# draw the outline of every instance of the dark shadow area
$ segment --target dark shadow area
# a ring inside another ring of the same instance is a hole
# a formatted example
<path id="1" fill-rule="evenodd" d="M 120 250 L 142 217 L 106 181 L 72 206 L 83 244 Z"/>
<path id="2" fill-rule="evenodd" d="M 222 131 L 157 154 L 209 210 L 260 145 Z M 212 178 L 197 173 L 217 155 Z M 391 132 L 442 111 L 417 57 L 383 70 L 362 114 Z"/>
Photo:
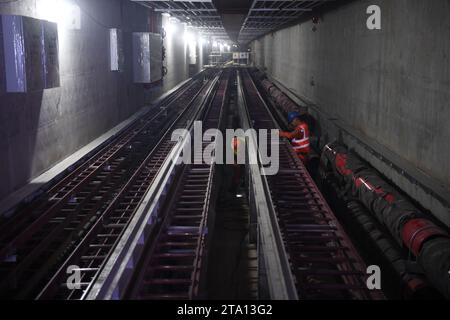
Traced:
<path id="1" fill-rule="evenodd" d="M 24 208 L 30 203 L 51 187 L 54 184 L 50 182 L 48 183 L 30 183 L 16 191 L 7 196 L 0 201 L 0 225 L 11 217 L 17 212 Z"/>
<path id="2" fill-rule="evenodd" d="M 8 195 L 16 191 L 29 182 L 33 177 L 33 164 L 35 153 L 42 103 L 43 91 L 39 91 L 23 94 L 0 93 L 0 151 L 2 155 L 0 158 L 0 199 L 4 199 Z"/>
<path id="3" fill-rule="evenodd" d="M 240 190 L 234 189 L 232 179 L 234 174 L 233 166 L 222 166 L 217 173 L 222 175 L 223 179 L 219 194 L 219 200 L 216 207 L 216 220 L 211 250 L 211 254 L 209 258 L 207 286 L 208 284 L 208 299 L 217 300 L 242 300 L 257 299 L 258 280 L 256 247 L 249 243 L 249 224 L 250 214 L 248 201 L 245 194 L 240 194 Z M 241 197 L 237 197 L 238 193 Z"/>

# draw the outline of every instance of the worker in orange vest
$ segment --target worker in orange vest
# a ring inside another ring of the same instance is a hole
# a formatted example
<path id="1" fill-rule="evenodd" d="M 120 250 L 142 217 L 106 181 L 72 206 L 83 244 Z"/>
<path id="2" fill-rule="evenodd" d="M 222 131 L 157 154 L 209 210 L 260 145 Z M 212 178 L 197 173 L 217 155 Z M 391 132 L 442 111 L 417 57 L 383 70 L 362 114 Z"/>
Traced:
<path id="1" fill-rule="evenodd" d="M 280 137 L 283 137 L 289 139 L 295 151 L 304 164 L 307 164 L 309 155 L 311 151 L 310 142 L 310 133 L 308 124 L 304 121 L 302 116 L 297 112 L 290 112 L 288 115 L 288 122 L 291 127 L 295 130 L 291 132 L 280 132 Z"/>

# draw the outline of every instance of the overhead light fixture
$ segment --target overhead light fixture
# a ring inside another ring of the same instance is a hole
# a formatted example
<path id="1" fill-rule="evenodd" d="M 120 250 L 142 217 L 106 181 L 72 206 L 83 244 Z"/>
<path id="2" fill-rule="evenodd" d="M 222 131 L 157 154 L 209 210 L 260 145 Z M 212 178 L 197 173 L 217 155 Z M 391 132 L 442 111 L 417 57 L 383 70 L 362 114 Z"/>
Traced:
<path id="1" fill-rule="evenodd" d="M 163 26 L 168 36 L 170 36 L 175 33 L 178 28 L 178 19 L 177 19 L 173 17 L 169 17 L 168 22 L 167 19 Z"/>
<path id="2" fill-rule="evenodd" d="M 196 42 L 195 39 L 195 35 L 190 31 L 185 31 L 184 36 L 185 41 L 189 44 L 195 43 Z"/>
<path id="3" fill-rule="evenodd" d="M 185 42 L 189 51 L 189 63 L 192 64 L 196 64 L 197 56 L 197 49 L 196 51 L 197 44 L 196 34 L 189 30 L 193 28 L 190 28 L 185 30 L 184 37 Z"/>

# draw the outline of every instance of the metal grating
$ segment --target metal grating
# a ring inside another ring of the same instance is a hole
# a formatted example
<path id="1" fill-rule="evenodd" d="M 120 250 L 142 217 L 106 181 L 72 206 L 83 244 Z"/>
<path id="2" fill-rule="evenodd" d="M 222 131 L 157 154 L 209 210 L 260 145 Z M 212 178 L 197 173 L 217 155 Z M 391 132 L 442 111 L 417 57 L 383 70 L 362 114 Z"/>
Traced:
<path id="1" fill-rule="evenodd" d="M 298 19 L 304 14 L 325 3 L 336 0 L 293 0 L 289 1 L 281 0 L 254 0 L 247 17 L 242 27 L 238 40 L 240 44 L 246 44 L 255 39 L 272 31 L 280 28 Z"/>
<path id="2" fill-rule="evenodd" d="M 229 37 L 224 28 L 222 22 L 221 17 L 211 0 L 193 0 L 189 1 L 173 0 L 154 0 L 150 1 L 138 0 L 131 0 L 154 10 L 155 12 L 166 13 L 186 24 L 199 30 L 202 35 L 213 38 L 215 40 L 224 40 L 228 41 Z"/>

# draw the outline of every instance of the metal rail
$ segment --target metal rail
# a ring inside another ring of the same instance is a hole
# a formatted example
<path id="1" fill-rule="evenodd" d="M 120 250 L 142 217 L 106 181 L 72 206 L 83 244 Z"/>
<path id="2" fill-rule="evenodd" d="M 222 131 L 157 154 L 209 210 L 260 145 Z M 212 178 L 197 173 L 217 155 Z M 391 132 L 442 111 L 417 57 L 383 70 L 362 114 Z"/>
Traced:
<path id="1" fill-rule="evenodd" d="M 183 88 L 172 97 L 164 100 L 159 111 L 138 122 L 107 146 L 103 148 L 88 161 L 51 189 L 46 196 L 29 205 L 32 211 L 15 214 L 4 227 L 6 231 L 1 237 L 0 258 L 0 296 L 12 298 L 29 298 L 38 293 L 58 267 L 72 252 L 73 248 L 79 248 L 79 244 L 95 233 L 102 226 L 117 229 L 126 224 L 126 220 L 131 213 L 124 208 L 122 215 L 110 215 L 108 210 L 112 204 L 117 204 L 128 182 L 135 177 L 136 170 L 142 167 L 149 153 L 158 141 L 157 137 L 168 128 L 167 122 L 186 115 L 202 88 L 206 87 L 200 79 Z M 84 268 L 83 272 L 95 274 L 94 268 Z M 110 243 L 99 243 L 98 249 L 105 249 Z M 21 228 L 6 229 L 11 224 L 18 224 Z M 99 261 L 101 256 L 97 255 L 93 259 Z M 137 193 L 132 201 L 138 201 Z M 105 217 L 112 218 L 106 224 Z M 28 216 L 36 217 L 30 220 Z M 110 234 L 108 240 L 114 236 Z"/>
<path id="2" fill-rule="evenodd" d="M 95 153 L 74 169 L 69 169 L 67 174 L 60 180 L 49 186 L 45 193 L 27 203 L 20 206 L 10 216 L 0 223 L 0 243 L 11 234 L 14 235 L 26 226 L 30 224 L 40 217 L 39 212 L 43 212 L 46 206 L 52 206 L 56 202 L 57 198 L 63 198 L 64 195 L 75 191 L 75 187 L 82 181 L 84 177 L 92 173 L 95 168 L 107 163 L 107 161 L 121 146 L 125 145 L 144 128 L 157 119 L 165 114 L 172 103 L 194 84 L 194 82 L 186 82 L 168 96 L 164 97 L 157 105 L 146 113 L 143 118 L 133 122 L 106 144 L 98 148 Z"/>
<path id="3" fill-rule="evenodd" d="M 284 248 L 282 235 L 277 223 L 275 210 L 270 198 L 267 182 L 262 173 L 263 168 L 258 164 L 253 163 L 248 165 L 249 179 L 249 196 L 252 209 L 256 213 L 257 233 L 257 245 L 258 257 L 259 281 L 261 287 L 268 286 L 268 293 L 271 299 L 278 300 L 297 300 L 298 296 L 290 269 L 289 260 Z M 248 111 L 242 80 L 240 71 L 238 79 L 238 100 L 241 123 L 244 130 L 253 129 L 252 121 Z M 257 136 L 251 136 L 248 142 L 248 158 L 252 155 L 259 155 Z"/>
<path id="4" fill-rule="evenodd" d="M 167 198 L 162 215 L 163 220 L 155 237 L 144 250 L 147 254 L 143 256 L 125 297 L 136 299 L 195 299 L 200 297 L 203 277 L 204 260 L 206 252 L 208 232 L 208 216 L 210 205 L 210 199 L 214 183 L 215 163 L 203 163 L 203 152 L 208 143 L 204 143 L 203 148 L 194 154 L 194 160 L 201 164 L 191 164 L 181 167 L 181 177 L 170 192 L 172 196 Z M 228 90 L 230 74 L 229 70 L 225 70 L 219 82 L 217 90 L 204 120 L 204 130 L 220 128 Z"/>
<path id="5" fill-rule="evenodd" d="M 370 291 L 366 284 L 367 274 L 365 265 L 340 224 L 329 207 L 303 164 L 294 152 L 290 143 L 286 139 L 282 139 L 279 146 L 280 152 L 280 169 L 277 175 L 262 178 L 262 183 L 267 187 L 266 194 L 266 202 L 275 214 L 275 230 L 279 229 L 283 242 L 283 247 L 277 250 L 285 252 L 289 262 L 291 275 L 294 280 L 297 293 L 299 299 L 376 299 L 383 298 L 379 291 Z M 276 129 L 277 125 L 246 69 L 242 73 L 242 85 L 245 96 L 245 104 L 249 115 L 255 129 Z M 269 286 L 271 280 L 269 273 Z"/>
<path id="6" fill-rule="evenodd" d="M 198 108 L 202 101 L 207 98 L 212 81 L 204 85 L 200 91 L 196 93 L 186 109 L 173 123 L 154 149 L 150 153 L 125 185 L 118 193 L 115 198 L 104 211 L 90 230 L 39 295 L 38 299 L 46 299 L 50 297 L 55 297 L 61 299 L 84 299 L 103 267 L 135 213 L 145 195 L 164 163 L 170 159 L 169 154 L 177 143 L 171 140 L 172 131 L 186 127 L 186 123 L 195 119 Z M 78 266 L 81 273 L 81 289 L 71 290 L 65 285 L 67 278 L 66 270 L 71 266 Z"/>

